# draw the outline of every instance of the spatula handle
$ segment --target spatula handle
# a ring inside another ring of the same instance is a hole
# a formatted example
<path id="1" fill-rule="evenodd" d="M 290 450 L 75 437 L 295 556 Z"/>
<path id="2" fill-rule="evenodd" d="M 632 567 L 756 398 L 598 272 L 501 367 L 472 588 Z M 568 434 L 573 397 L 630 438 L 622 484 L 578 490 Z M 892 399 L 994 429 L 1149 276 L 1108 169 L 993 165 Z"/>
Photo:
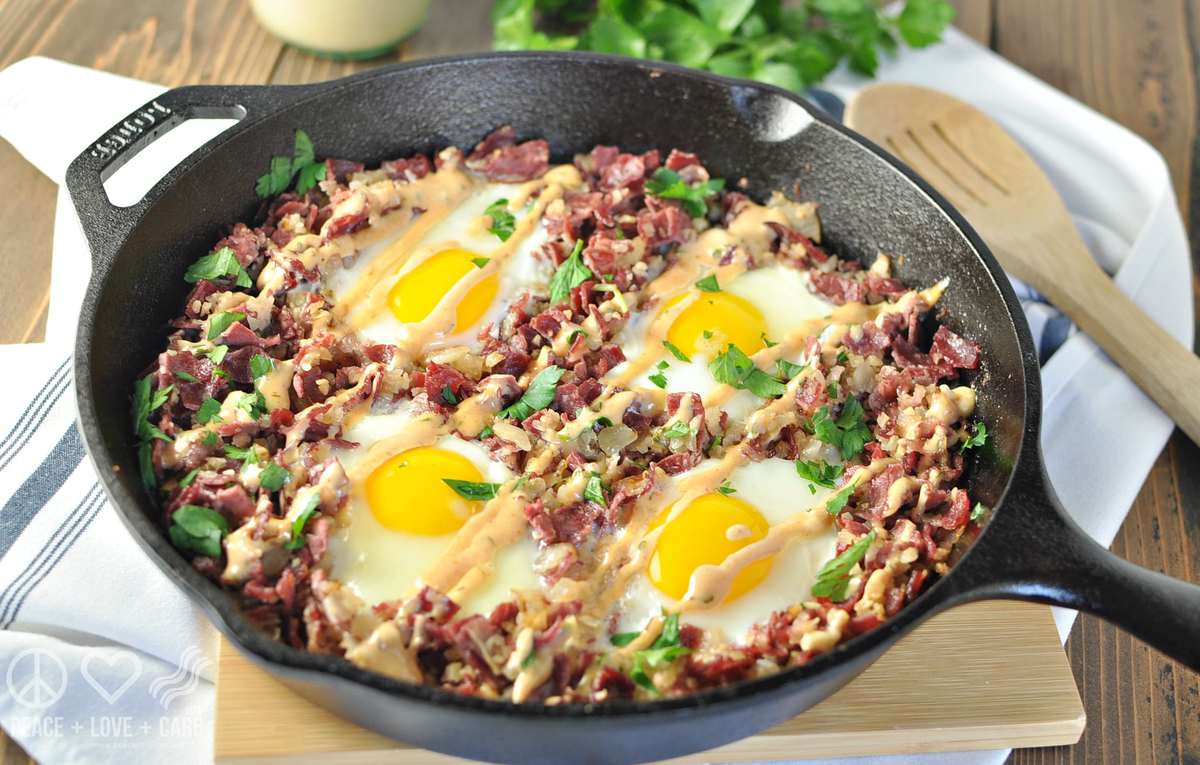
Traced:
<path id="1" fill-rule="evenodd" d="M 1200 359 L 1169 334 L 1121 291 L 1106 274 L 1093 264 L 1092 268 L 1074 269 L 1075 273 L 1042 291 L 1112 358 L 1163 410 L 1193 441 L 1200 444 Z"/>

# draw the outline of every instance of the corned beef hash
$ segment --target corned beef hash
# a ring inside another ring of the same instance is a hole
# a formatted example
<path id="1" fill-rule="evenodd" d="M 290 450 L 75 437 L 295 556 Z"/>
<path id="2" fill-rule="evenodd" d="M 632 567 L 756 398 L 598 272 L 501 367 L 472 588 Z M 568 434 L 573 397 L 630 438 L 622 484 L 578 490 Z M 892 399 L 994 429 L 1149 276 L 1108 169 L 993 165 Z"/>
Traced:
<path id="1" fill-rule="evenodd" d="M 823 249 L 817 208 L 775 192 L 762 204 L 711 176 L 698 156 L 679 150 L 633 154 L 606 145 L 553 166 L 545 140 L 520 141 L 504 126 L 465 154 L 457 148 L 385 162 L 373 170 L 345 160 L 315 161 L 310 139 L 298 130 L 294 157 L 276 157 L 257 186 L 264 202 L 256 228 L 239 223 L 184 276 L 194 286 L 155 366 L 135 386 L 134 419 L 144 481 L 162 502 L 164 530 L 195 566 L 238 598 L 248 619 L 286 643 L 401 679 L 483 697 L 547 704 L 677 696 L 802 664 L 889 619 L 948 569 L 952 548 L 987 513 L 963 488 L 964 453 L 986 442 L 986 426 L 972 421 L 976 393 L 960 375 L 981 362 L 978 345 L 926 320 L 947 284 L 913 290 L 892 277 L 886 253 L 866 268 Z"/>

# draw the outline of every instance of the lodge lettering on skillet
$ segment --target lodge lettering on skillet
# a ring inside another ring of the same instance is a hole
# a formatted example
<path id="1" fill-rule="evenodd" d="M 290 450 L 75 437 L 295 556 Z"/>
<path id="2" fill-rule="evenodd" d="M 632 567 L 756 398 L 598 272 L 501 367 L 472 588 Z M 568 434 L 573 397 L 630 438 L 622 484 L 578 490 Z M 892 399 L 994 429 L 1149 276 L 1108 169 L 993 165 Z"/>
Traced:
<path id="1" fill-rule="evenodd" d="M 95 143 L 89 152 L 90 156 L 103 160 L 110 160 L 133 143 L 148 130 L 160 124 L 174 114 L 173 110 L 155 100 L 128 117 L 103 138 Z"/>

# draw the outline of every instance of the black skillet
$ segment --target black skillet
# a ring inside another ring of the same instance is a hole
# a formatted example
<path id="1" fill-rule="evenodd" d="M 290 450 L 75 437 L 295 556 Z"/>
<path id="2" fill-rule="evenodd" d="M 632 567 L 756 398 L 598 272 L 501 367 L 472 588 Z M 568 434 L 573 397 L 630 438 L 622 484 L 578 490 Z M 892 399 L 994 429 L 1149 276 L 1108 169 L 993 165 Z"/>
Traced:
<path id="1" fill-rule="evenodd" d="M 878 147 L 829 120 L 800 98 L 778 89 L 677 68 L 595 55 L 533 53 L 484 55 L 400 65 L 329 83 L 290 87 L 187 87 L 167 92 L 111 130 L 72 163 L 66 179 L 93 252 L 94 268 L 78 327 L 75 374 L 81 431 L 113 505 L 152 559 L 198 601 L 225 635 L 255 662 L 303 695 L 368 728 L 433 750 L 479 759 L 522 763 L 580 761 L 621 763 L 664 758 L 702 750 L 759 732 L 797 714 L 835 692 L 914 626 L 948 607 L 983 598 L 1019 598 L 1092 611 L 1193 668 L 1200 667 L 1200 588 L 1130 565 L 1093 542 L 1065 515 L 1046 479 L 1039 451 L 1040 385 L 1036 353 L 1024 317 L 1004 274 L 978 237 L 944 199 Z M 187 290 L 182 273 L 234 222 L 255 214 L 254 182 L 272 155 L 289 153 L 294 129 L 305 128 L 321 154 L 373 162 L 451 145 L 466 147 L 505 122 L 527 137 L 545 137 L 559 160 L 603 142 L 632 150 L 679 147 L 698 153 L 716 177 L 746 178 L 752 194 L 795 189 L 821 206 L 826 241 L 833 250 L 869 261 L 880 251 L 895 254 L 898 276 L 914 286 L 951 278 L 942 306 L 949 327 L 984 346 L 977 413 L 988 424 L 995 446 L 970 467 L 970 496 L 994 508 L 985 529 L 948 574 L 887 624 L 799 667 L 764 679 L 667 701 L 550 708 L 480 700 L 391 680 L 338 659 L 299 652 L 255 631 L 226 594 L 192 569 L 161 532 L 156 505 L 140 487 L 127 410 L 133 380 L 162 349 L 166 323 L 177 314 Z M 185 159 L 133 207 L 115 208 L 105 197 L 101 181 L 154 138 L 188 118 L 240 116 L 242 121 Z"/>

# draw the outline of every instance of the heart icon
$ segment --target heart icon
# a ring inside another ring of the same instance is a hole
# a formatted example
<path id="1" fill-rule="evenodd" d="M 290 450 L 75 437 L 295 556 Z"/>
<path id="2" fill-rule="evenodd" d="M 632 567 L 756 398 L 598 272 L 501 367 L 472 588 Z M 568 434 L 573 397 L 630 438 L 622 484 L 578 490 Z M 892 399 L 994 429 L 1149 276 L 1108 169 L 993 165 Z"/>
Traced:
<path id="1" fill-rule="evenodd" d="M 81 662 L 80 671 L 83 678 L 100 696 L 110 704 L 114 703 L 135 683 L 142 673 L 142 663 L 134 653 L 122 650 L 113 651 L 105 648 L 96 648 L 91 650 Z M 92 665 L 97 665 L 94 671 Z"/>

